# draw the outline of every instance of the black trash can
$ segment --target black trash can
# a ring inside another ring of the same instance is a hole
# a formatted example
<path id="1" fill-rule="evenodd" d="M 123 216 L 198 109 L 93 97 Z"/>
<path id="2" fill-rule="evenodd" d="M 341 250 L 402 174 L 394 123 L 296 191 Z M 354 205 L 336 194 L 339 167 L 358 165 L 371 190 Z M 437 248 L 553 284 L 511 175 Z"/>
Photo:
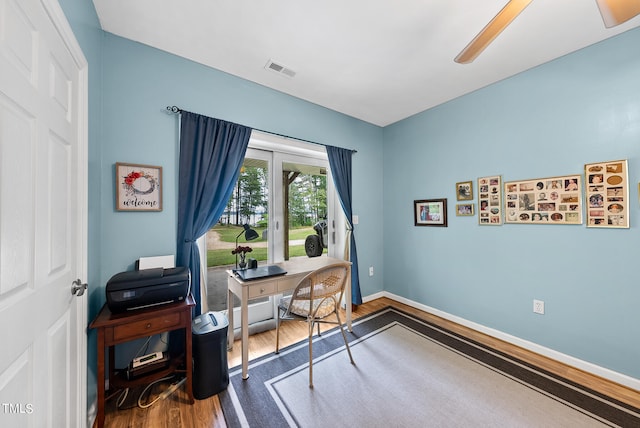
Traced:
<path id="1" fill-rule="evenodd" d="M 220 392 L 227 388 L 229 381 L 227 354 L 227 342 L 228 318 L 221 312 L 208 312 L 195 317 L 192 321 L 193 371 L 193 394 L 196 399 L 204 399 Z"/>

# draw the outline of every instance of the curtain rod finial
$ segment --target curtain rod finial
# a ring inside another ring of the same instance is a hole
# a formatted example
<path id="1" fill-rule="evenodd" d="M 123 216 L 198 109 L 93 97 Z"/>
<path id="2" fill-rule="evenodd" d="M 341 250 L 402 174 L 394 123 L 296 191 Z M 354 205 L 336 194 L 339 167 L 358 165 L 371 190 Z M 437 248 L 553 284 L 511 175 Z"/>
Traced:
<path id="1" fill-rule="evenodd" d="M 179 107 L 175 106 L 167 106 L 166 108 L 167 112 L 177 114 L 181 113 L 182 110 Z"/>

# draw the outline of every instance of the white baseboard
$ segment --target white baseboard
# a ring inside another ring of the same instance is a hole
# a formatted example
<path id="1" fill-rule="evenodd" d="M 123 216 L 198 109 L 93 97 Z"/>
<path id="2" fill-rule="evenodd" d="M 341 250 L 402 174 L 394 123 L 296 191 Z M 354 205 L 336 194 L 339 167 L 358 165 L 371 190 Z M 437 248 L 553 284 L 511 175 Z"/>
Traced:
<path id="1" fill-rule="evenodd" d="M 416 302 L 394 294 L 384 291 L 364 297 L 362 301 L 367 302 L 382 297 L 386 297 L 391 299 L 466 327 L 539 354 L 551 359 L 592 374 L 628 387 L 640 391 L 640 380 L 571 356 L 540 345 L 482 325 Z"/>

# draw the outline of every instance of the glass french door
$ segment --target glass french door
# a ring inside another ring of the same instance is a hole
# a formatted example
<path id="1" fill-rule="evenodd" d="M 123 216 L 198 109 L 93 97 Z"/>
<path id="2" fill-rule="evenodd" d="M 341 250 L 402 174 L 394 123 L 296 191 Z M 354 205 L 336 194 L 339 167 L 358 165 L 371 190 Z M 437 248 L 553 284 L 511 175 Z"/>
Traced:
<path id="1" fill-rule="evenodd" d="M 300 224 L 310 224 L 323 223 L 323 256 L 342 257 L 339 250 L 344 228 L 343 215 L 336 215 L 336 200 L 325 151 L 321 148 L 291 142 L 290 140 L 254 132 L 247 151 L 237 186 L 226 210 L 219 222 L 207 236 L 207 253 L 217 252 L 227 256 L 223 250 L 231 251 L 235 246 L 235 242 L 229 242 L 229 228 L 242 234 L 241 225 L 245 223 L 258 232 L 259 238 L 246 242 L 241 235 L 237 245 L 249 246 L 253 249 L 247 256 L 258 260 L 258 265 L 277 263 L 295 257 L 307 257 L 304 251 L 304 238 L 296 228 Z M 209 256 L 207 273 L 209 310 L 224 310 L 226 306 L 226 271 L 236 265 L 211 266 L 213 258 Z M 250 324 L 273 320 L 276 315 L 278 296 L 250 301 L 248 317 Z M 239 301 L 236 297 L 234 318 L 239 319 Z M 221 233 L 227 233 L 227 239 L 221 239 Z M 300 188 L 304 188 L 304 195 L 300 195 Z M 217 285 L 210 285 L 219 277 Z"/>
<path id="2" fill-rule="evenodd" d="M 245 188 L 240 189 L 241 196 L 245 193 L 242 204 L 238 207 L 244 222 L 248 224 L 258 232 L 259 236 L 255 241 L 250 241 L 243 244 L 252 247 L 253 252 L 248 255 L 257 260 L 259 265 L 269 264 L 273 259 L 273 251 L 269 220 L 273 207 L 271 196 L 273 192 L 273 164 L 272 153 L 262 150 L 255 149 L 250 147 L 246 154 L 241 175 L 250 176 Z M 248 308 L 248 314 L 249 324 L 253 324 L 273 318 L 273 297 L 268 297 L 250 301 Z M 241 302 L 235 297 L 234 308 L 234 319 L 240 319 L 239 307 Z"/>

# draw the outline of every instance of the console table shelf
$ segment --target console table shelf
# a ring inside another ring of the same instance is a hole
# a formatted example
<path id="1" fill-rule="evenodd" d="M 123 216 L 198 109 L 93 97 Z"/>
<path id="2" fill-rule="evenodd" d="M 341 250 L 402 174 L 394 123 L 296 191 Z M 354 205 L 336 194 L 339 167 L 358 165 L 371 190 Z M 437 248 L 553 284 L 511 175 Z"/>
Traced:
<path id="1" fill-rule="evenodd" d="M 112 313 L 106 303 L 89 327 L 97 330 L 97 403 L 98 407 L 96 420 L 94 425 L 100 428 L 104 426 L 104 412 L 105 398 L 104 381 L 108 378 L 110 388 L 130 387 L 147 384 L 173 373 L 184 373 L 186 377 L 185 389 L 189 397 L 190 403 L 194 403 L 192 388 L 192 334 L 191 330 L 192 310 L 196 303 L 190 293 L 184 301 L 121 313 Z M 185 332 L 185 349 L 184 354 L 172 358 L 168 367 L 132 380 L 127 380 L 124 371 L 117 372 L 114 367 L 114 346 L 121 343 L 183 328 Z M 105 370 L 105 356 L 108 352 L 108 374 Z"/>
<path id="2" fill-rule="evenodd" d="M 139 386 L 150 384 L 154 381 L 172 374 L 186 373 L 186 370 L 180 368 L 184 363 L 184 355 L 177 358 L 172 358 L 168 366 L 133 379 L 127 379 L 126 370 L 116 370 L 113 377 L 110 380 L 110 389 L 123 388 L 133 388 Z"/>

